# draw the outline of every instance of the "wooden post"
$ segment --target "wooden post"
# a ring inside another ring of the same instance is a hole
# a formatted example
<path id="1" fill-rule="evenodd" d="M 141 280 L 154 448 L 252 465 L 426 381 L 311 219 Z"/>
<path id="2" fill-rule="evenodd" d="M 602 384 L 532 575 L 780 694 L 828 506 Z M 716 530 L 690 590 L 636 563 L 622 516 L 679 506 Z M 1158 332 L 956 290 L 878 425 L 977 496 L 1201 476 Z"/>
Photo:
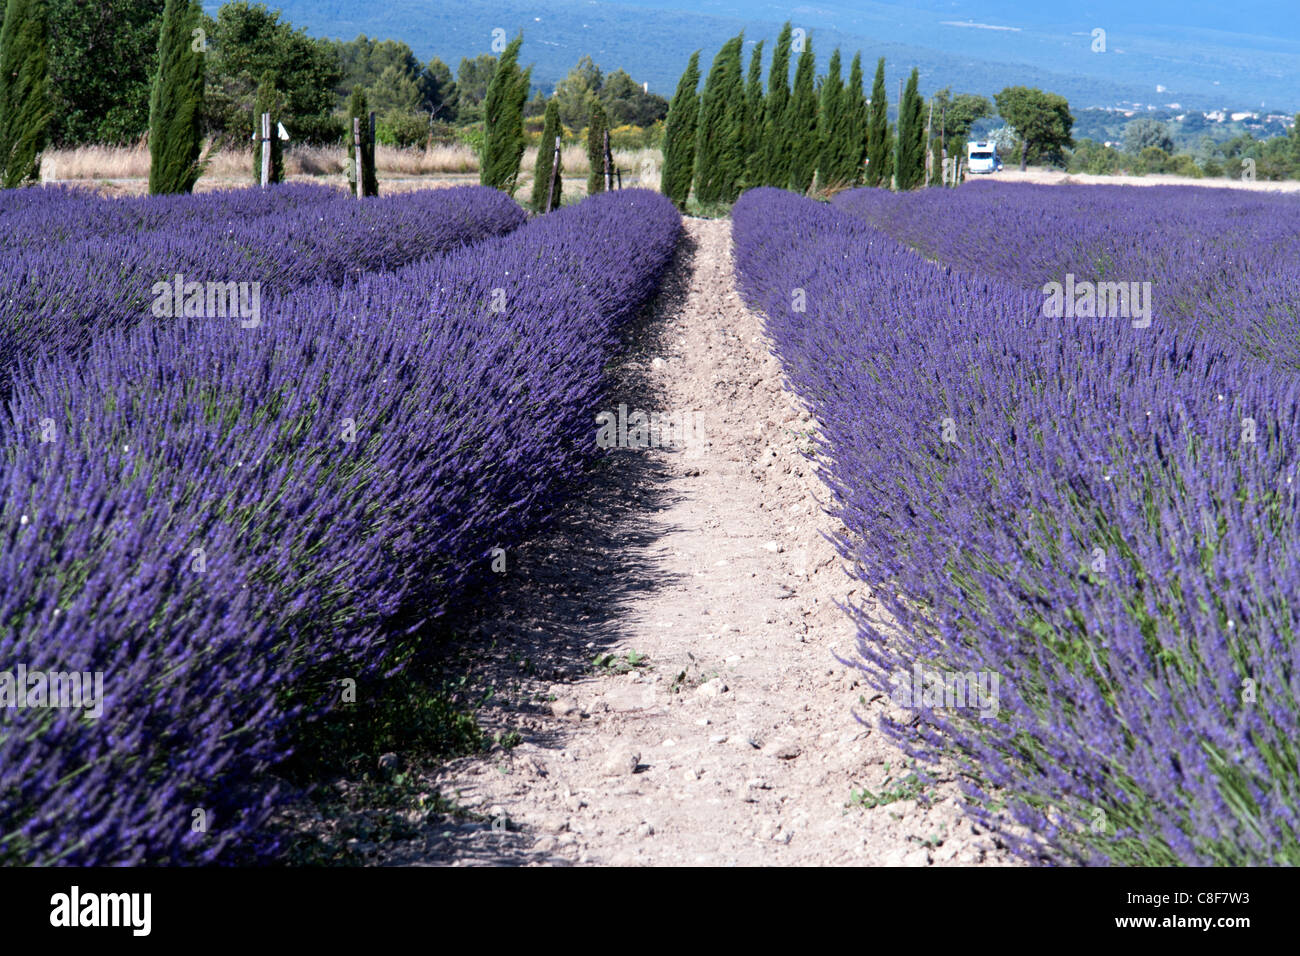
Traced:
<path id="1" fill-rule="evenodd" d="M 941 125 L 940 129 L 941 151 L 941 158 L 943 159 L 944 171 L 944 180 L 943 185 L 948 187 L 948 156 L 946 146 L 946 101 L 941 111 Z"/>
<path id="2" fill-rule="evenodd" d="M 372 167 L 372 174 L 377 178 L 376 158 L 374 154 L 376 141 L 376 113 L 372 110 L 369 114 L 368 133 L 367 148 L 370 158 L 370 163 Z"/>
<path id="3" fill-rule="evenodd" d="M 270 113 L 262 113 L 261 118 L 261 186 L 264 190 L 270 183 Z"/>
<path id="4" fill-rule="evenodd" d="M 617 179 L 617 187 L 620 191 L 622 189 L 621 178 L 621 170 L 616 167 L 615 172 Z"/>
<path id="5" fill-rule="evenodd" d="M 363 195 L 363 173 L 362 146 L 360 126 L 360 117 L 353 117 L 354 168 L 355 168 L 357 198 L 361 199 Z"/>
<path id="6" fill-rule="evenodd" d="M 603 136 L 603 151 L 602 156 L 604 171 L 604 175 L 605 191 L 611 191 L 613 187 L 611 166 L 612 164 L 612 156 L 610 148 L 610 139 L 608 130 L 605 130 Z"/>
<path id="7" fill-rule="evenodd" d="M 545 212 L 552 211 L 554 204 L 554 195 L 559 173 L 559 169 L 561 150 L 561 138 L 556 135 L 552 166 L 548 188 L 547 202 Z"/>

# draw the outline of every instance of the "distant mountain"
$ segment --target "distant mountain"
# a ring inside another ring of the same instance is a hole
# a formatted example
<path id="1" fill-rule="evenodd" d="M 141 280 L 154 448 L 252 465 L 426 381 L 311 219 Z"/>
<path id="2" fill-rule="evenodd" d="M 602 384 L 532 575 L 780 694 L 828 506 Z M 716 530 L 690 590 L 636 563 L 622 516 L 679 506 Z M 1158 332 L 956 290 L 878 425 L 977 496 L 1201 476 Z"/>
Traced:
<path id="1" fill-rule="evenodd" d="M 822 65 L 833 47 L 862 51 L 870 73 L 878 56 L 886 56 L 891 98 L 896 95 L 898 79 L 917 66 L 925 93 L 944 86 L 988 95 L 1011 83 L 1038 86 L 1062 94 L 1077 108 L 1132 105 L 1205 110 L 1225 107 L 1287 113 L 1300 110 L 1300 19 L 1293 4 L 1242 0 L 1226 4 L 1201 0 L 1093 0 L 1045 4 L 1032 0 L 913 0 L 909 4 L 824 0 L 798 7 L 761 0 L 389 0 L 271 0 L 294 25 L 316 35 L 350 39 L 359 34 L 404 41 L 425 61 L 437 55 L 454 67 L 460 58 L 490 51 L 493 29 L 525 33 L 523 60 L 534 64 L 535 85 L 549 89 L 586 53 L 605 69 L 622 68 L 663 95 L 670 95 L 691 51 L 701 48 L 705 65 L 727 37 L 744 28 L 749 43 L 765 38 L 768 48 L 785 18 L 809 32 Z M 1095 29 L 1105 30 L 1105 52 L 1093 52 Z"/>

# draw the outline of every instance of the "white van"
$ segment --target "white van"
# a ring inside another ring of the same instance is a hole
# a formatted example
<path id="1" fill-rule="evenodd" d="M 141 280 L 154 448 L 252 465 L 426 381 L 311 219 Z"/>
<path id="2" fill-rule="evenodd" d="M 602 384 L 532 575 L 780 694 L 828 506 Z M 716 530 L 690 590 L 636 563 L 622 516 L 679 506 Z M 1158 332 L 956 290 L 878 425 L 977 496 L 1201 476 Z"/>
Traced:
<path id="1" fill-rule="evenodd" d="M 1002 164 L 997 154 L 996 143 L 989 141 L 975 141 L 967 143 L 967 172 L 974 174 L 993 173 L 1002 169 Z"/>

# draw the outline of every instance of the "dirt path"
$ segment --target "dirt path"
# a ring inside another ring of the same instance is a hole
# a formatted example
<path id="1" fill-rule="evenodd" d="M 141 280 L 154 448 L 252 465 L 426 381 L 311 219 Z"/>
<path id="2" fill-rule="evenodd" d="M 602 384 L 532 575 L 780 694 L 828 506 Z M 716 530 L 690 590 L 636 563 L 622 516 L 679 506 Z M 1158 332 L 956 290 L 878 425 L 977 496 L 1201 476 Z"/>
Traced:
<path id="1" fill-rule="evenodd" d="M 855 708 L 871 725 L 888 700 L 863 701 L 864 686 L 832 656 L 853 651 L 854 629 L 835 602 L 860 597 L 823 532 L 832 530 L 821 504 L 826 494 L 801 450 L 814 423 L 782 387 L 780 368 L 762 336 L 761 318 L 746 309 L 734 287 L 728 220 L 689 220 L 673 272 L 652 316 L 643 322 L 611 408 L 697 414 L 707 440 L 678 447 L 619 451 L 588 494 L 559 519 L 560 532 L 508 557 L 506 581 L 467 637 L 468 662 L 500 690 L 500 704 L 480 714 L 490 730 L 519 732 L 521 744 L 450 763 L 435 782 L 442 794 L 497 821 L 450 825 L 389 859 L 396 863 L 765 864 L 907 864 L 994 862 L 1000 852 L 957 813 L 950 783 L 941 784 L 929 808 L 912 799 L 898 753 L 880 732 L 853 719 Z M 851 802 L 851 791 L 863 788 L 890 793 L 871 809 Z M 592 665 L 603 654 L 614 655 L 610 665 Z"/>

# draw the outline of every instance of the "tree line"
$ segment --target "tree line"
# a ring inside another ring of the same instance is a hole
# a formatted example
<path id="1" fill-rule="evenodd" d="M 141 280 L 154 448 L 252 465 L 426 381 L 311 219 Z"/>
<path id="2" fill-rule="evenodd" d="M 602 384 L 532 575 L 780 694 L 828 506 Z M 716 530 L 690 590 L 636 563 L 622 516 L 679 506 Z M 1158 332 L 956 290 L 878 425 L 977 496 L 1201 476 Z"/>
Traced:
<path id="1" fill-rule="evenodd" d="M 489 53 L 464 58 L 453 68 L 437 56 L 423 63 L 405 42 L 358 37 L 350 42 L 312 37 L 263 4 L 236 0 L 198 18 L 205 44 L 203 134 L 221 145 L 248 145 L 247 118 L 260 87 L 269 74 L 297 142 L 334 145 L 346 138 L 347 102 L 358 86 L 377 115 L 379 141 L 400 146 L 422 144 L 432 137 L 453 139 L 457 129 L 482 123 L 486 90 L 498 57 Z M 89 144 L 129 144 L 146 135 L 165 0 L 122 0 L 93 4 L 80 0 L 37 0 L 16 5 L 15 22 L 57 23 L 58 30 L 46 29 L 44 70 L 50 114 L 46 137 L 51 145 L 63 148 Z M 622 69 L 605 74 L 587 58 L 563 81 L 562 118 L 574 130 L 585 127 L 592 103 L 599 100 L 614 125 L 650 126 L 665 116 L 668 101 L 647 91 Z M 546 98 L 539 91 L 525 106 L 525 116 L 542 117 Z M 9 21 L 7 2 L 0 7 Z"/>
<path id="2" fill-rule="evenodd" d="M 890 123 L 884 57 L 878 60 L 869 98 L 865 94 L 861 53 L 854 53 L 845 80 L 841 50 L 832 51 L 825 74 L 818 76 L 812 38 L 786 22 L 777 38 L 763 89 L 763 40 L 756 43 L 743 70 L 743 33 L 726 41 L 712 62 L 701 91 L 700 52 L 692 54 L 670 102 L 663 141 L 662 191 L 684 210 L 689 198 L 702 205 L 733 202 L 746 187 L 771 186 L 805 193 L 815 185 L 825 191 L 864 185 L 905 189 L 941 184 L 945 158 L 962 158 L 968 133 L 976 121 L 993 115 L 994 106 L 986 97 L 941 90 L 927 101 L 920 95 L 918 70 L 912 70 Z M 1017 133 L 1022 167 L 1030 161 L 1057 158 L 1069 144 L 1073 118 L 1063 97 L 1024 87 L 1008 87 L 996 96 L 998 112 Z"/>

